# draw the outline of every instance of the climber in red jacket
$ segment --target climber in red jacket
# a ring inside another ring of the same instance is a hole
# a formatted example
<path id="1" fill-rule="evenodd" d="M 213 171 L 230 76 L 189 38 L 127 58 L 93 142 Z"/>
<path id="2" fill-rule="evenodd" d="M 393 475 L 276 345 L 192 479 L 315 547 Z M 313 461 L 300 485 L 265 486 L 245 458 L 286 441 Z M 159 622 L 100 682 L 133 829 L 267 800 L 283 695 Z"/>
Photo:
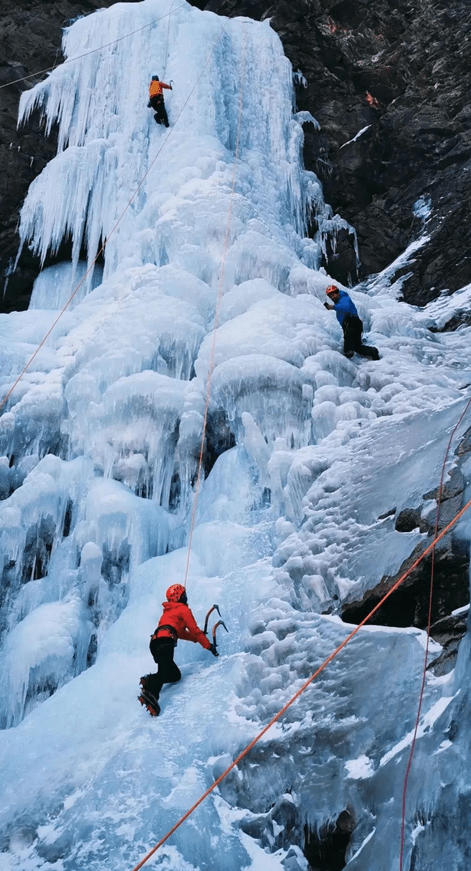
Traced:
<path id="1" fill-rule="evenodd" d="M 153 76 L 149 86 L 149 100 L 148 107 L 155 110 L 154 118 L 157 124 L 163 124 L 167 127 L 169 127 L 169 123 L 164 100 L 162 91 L 164 89 L 168 89 L 172 90 L 172 85 L 167 84 L 159 80 L 158 76 Z"/>
<path id="2" fill-rule="evenodd" d="M 215 643 L 211 643 L 203 632 L 197 625 L 193 615 L 187 603 L 187 594 L 184 586 L 180 584 L 174 584 L 167 589 L 166 593 L 167 601 L 163 603 L 163 613 L 149 644 L 151 653 L 158 666 L 157 673 L 141 677 L 140 682 L 142 689 L 139 701 L 146 706 L 150 714 L 157 717 L 160 712 L 160 707 L 158 703 L 160 692 L 164 683 L 173 683 L 179 681 L 181 677 L 180 670 L 173 660 L 174 652 L 178 639 L 188 640 L 200 644 L 214 655 L 218 656 Z"/>

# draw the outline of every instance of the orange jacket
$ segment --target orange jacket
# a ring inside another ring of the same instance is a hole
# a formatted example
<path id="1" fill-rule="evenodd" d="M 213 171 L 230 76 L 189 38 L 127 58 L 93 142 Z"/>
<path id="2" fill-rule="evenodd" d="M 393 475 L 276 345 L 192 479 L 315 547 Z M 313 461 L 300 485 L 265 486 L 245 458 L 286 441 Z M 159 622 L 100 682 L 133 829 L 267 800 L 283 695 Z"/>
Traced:
<path id="1" fill-rule="evenodd" d="M 151 80 L 149 87 L 149 94 L 150 98 L 162 94 L 162 88 L 168 89 L 172 89 L 171 85 L 169 85 L 161 81 Z"/>
<path id="2" fill-rule="evenodd" d="M 178 638 L 201 644 L 205 649 L 209 649 L 211 645 L 209 640 L 199 628 L 189 607 L 181 602 L 166 602 L 163 603 L 164 610 L 156 631 L 158 639 L 167 637 L 174 638 L 173 632 L 165 627 L 172 627 L 175 631 Z M 161 625 L 162 629 L 158 631 Z"/>

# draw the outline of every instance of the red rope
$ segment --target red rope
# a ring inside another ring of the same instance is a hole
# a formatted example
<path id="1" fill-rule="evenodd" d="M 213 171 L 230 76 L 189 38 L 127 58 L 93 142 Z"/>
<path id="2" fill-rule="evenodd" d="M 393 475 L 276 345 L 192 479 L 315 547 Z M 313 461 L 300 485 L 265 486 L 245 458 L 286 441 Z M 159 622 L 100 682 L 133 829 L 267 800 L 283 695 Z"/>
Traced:
<path id="1" fill-rule="evenodd" d="M 431 558 L 431 572 L 429 598 L 428 604 L 427 633 L 422 678 L 420 690 L 418 707 L 413 736 L 404 779 L 402 797 L 401 824 L 399 870 L 403 870 L 403 863 L 405 836 L 405 824 L 407 789 L 418 732 L 425 688 L 430 638 L 434 581 L 435 553 L 434 548 Z M 442 496 L 445 468 L 453 438 L 459 425 L 463 419 L 471 404 L 471 398 L 467 403 L 459 419 L 451 432 L 442 466 L 438 495 L 434 531 L 434 536 L 437 536 Z"/>
<path id="2" fill-rule="evenodd" d="M 305 691 L 310 685 L 326 667 L 352 639 L 383 604 L 398 588 L 411 573 L 434 548 L 471 506 L 471 499 L 466 504 L 414 562 L 410 567 L 393 585 L 389 590 L 369 613 L 330 655 L 261 731 L 241 752 L 219 777 L 212 783 L 204 793 L 131 871 L 139 871 L 143 866 L 207 797 L 225 778 L 249 752 L 271 727 Z"/>

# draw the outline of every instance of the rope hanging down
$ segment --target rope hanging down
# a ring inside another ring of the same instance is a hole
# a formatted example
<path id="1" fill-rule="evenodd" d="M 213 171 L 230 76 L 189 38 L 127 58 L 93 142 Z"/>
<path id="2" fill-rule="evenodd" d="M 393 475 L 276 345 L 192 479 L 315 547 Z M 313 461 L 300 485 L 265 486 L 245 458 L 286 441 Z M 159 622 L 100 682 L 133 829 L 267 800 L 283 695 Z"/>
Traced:
<path id="1" fill-rule="evenodd" d="M 215 367 L 215 352 L 216 336 L 219 320 L 226 261 L 229 244 L 229 237 L 231 225 L 236 178 L 237 164 L 239 153 L 241 123 L 243 103 L 243 88 L 245 76 L 246 48 L 247 36 L 245 23 L 243 30 L 244 35 L 240 82 L 239 102 L 232 182 L 228 211 L 220 272 L 218 284 L 217 299 L 213 328 L 207 380 L 203 421 L 194 497 L 190 525 L 187 553 L 183 586 L 187 586 L 192 543 L 201 481 L 204 447 L 206 435 L 212 375 Z"/>
<path id="2" fill-rule="evenodd" d="M 398 588 L 411 573 L 436 546 L 439 541 L 443 538 L 471 506 L 471 499 L 466 504 L 423 552 L 406 572 L 402 575 L 369 613 L 330 655 L 261 731 L 241 752 L 236 758 L 191 807 L 175 824 L 167 833 L 146 855 L 131 871 L 139 871 L 156 852 L 228 775 L 268 731 L 307 689 L 310 685 L 326 667 L 354 637 L 383 604 Z"/>
<path id="3" fill-rule="evenodd" d="M 189 93 L 178 114 L 175 123 L 169 131 L 157 153 L 151 162 L 146 172 L 139 182 L 137 187 L 97 253 L 95 258 L 77 285 L 45 335 L 9 390 L 0 402 L 0 411 L 12 394 L 16 387 L 22 379 L 39 352 L 49 337 L 62 316 L 65 312 L 97 262 L 98 259 L 105 250 L 107 244 L 134 200 L 169 139 L 177 123 L 198 85 L 220 40 L 224 27 L 222 27 L 197 79 Z"/>
<path id="4" fill-rule="evenodd" d="M 175 0 L 172 0 L 172 5 L 168 14 L 166 45 L 164 58 L 163 77 L 165 80 L 167 66 L 168 56 L 169 43 L 170 25 L 171 22 L 170 17 L 172 13 Z"/>
<path id="5" fill-rule="evenodd" d="M 432 555 L 431 578 L 428 612 L 427 637 L 424 661 L 424 667 L 415 727 L 404 780 L 402 803 L 400 856 L 399 871 L 402 871 L 405 834 L 405 810 L 408 781 L 417 738 L 424 693 L 429 645 L 434 572 L 435 547 L 438 542 L 452 527 L 471 505 L 471 499 L 441 533 L 437 535 L 445 466 L 453 436 L 471 404 L 470 399 L 451 434 L 443 464 L 438 496 L 434 540 L 402 577 L 393 586 L 369 613 L 252 741 L 244 749 L 231 764 L 132 871 L 138 871 L 220 783 L 297 699 L 368 621 L 389 597 L 431 551 Z M 196 485 L 191 522 L 184 584 L 186 586 L 199 491 L 210 394 L 211 379 L 214 369 L 215 345 L 216 332 L 218 324 L 232 212 L 233 197 L 235 189 L 236 169 L 239 151 L 242 99 L 242 92 L 239 101 L 239 107 L 233 177 L 219 284 L 208 375 L 206 397 Z M 156 155 L 90 266 L 9 391 L 0 403 L 2 408 L 48 338 L 105 249 L 108 240 L 115 231 L 133 201 L 172 133 L 173 127 L 167 135 Z M 187 4 L 182 4 L 159 18 L 106 44 L 64 61 L 63 65 L 74 62 L 111 46 L 153 25 L 177 11 Z M 52 66 L 0 85 L 0 90 L 51 71 L 56 67 Z M 200 75 L 184 103 L 177 117 L 177 122 L 198 84 L 219 41 L 219 36 L 204 65 Z M 245 37 L 244 39 L 242 82 L 245 66 Z M 166 55 L 168 50 L 169 20 Z"/>
<path id="6" fill-rule="evenodd" d="M 430 640 L 430 636 L 434 582 L 435 556 L 435 547 L 432 552 L 431 564 L 430 587 L 428 605 L 427 628 L 427 635 L 424 656 L 424 663 L 419 698 L 418 707 L 412 740 L 404 779 L 402 797 L 400 845 L 399 871 L 403 870 L 403 863 L 405 836 L 406 801 L 408 784 L 417 738 L 425 688 Z M 434 528 L 434 537 L 437 537 L 445 471 L 446 464 L 454 435 L 467 412 L 471 404 L 471 399 L 469 399 L 450 435 L 443 462 L 440 479 Z"/>

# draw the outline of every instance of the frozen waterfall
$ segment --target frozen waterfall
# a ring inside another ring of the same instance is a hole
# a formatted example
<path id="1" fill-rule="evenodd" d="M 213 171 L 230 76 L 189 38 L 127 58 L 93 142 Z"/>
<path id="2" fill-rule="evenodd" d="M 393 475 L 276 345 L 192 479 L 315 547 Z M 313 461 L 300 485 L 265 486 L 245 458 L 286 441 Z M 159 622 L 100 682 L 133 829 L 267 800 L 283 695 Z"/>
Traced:
<path id="1" fill-rule="evenodd" d="M 0 387 L 5 396 L 80 280 L 84 282 L 11 397 L 0 419 L 0 556 L 3 575 L 0 663 L 1 727 L 0 868 L 4 871 L 130 871 L 350 631 L 339 615 L 342 604 L 361 600 L 384 576 L 393 577 L 426 537 L 419 527 L 400 533 L 393 522 L 402 509 L 420 506 L 424 518 L 432 515 L 446 444 L 467 400 L 469 328 L 439 334 L 454 301 L 444 297 L 422 312 L 397 300 L 400 284 L 386 272 L 350 293 L 381 357 L 379 363 L 343 357 L 340 327 L 322 303 L 329 278 L 321 267 L 324 239 L 342 222 L 324 202 L 320 183 L 302 164 L 304 113 L 295 114 L 291 67 L 269 22 L 222 18 L 175 0 L 116 4 L 76 21 L 64 32 L 65 63 L 21 97 L 20 120 L 41 111 L 47 132 L 58 127 L 58 154 L 32 184 L 21 214 L 20 239 L 43 260 L 70 242 L 71 258 L 42 270 L 28 312 L 0 315 Z M 421 629 L 375 626 L 365 628 L 148 865 L 174 871 L 308 871 L 306 841 L 332 829 L 343 813 L 351 823 L 345 865 L 352 871 L 398 871 L 403 781 L 423 670 L 425 635 Z M 435 808 L 442 821 L 467 793 L 470 641 L 464 638 L 455 669 L 438 677 L 429 670 L 407 801 L 405 854 L 408 868 L 463 871 L 466 840 L 440 846 L 446 823 L 430 825 Z M 153 721 L 136 702 L 139 677 L 153 666 L 147 647 L 168 585 L 184 577 L 218 293 L 222 296 L 216 331 L 203 471 L 188 576 L 188 599 L 200 625 L 210 604 L 218 602 L 228 628 L 217 662 L 195 645 L 180 643 L 176 652 L 184 680 L 162 692 L 162 716 Z M 145 104 L 151 74 L 174 84 L 166 94 L 170 130 L 157 126 Z M 471 517 L 460 522 L 460 543 L 471 538 Z M 460 467 L 469 494 L 470 460 L 465 454 Z M 455 449 L 469 425 L 465 417 L 454 438 Z M 403 255 L 404 266 L 421 242 L 419 238 Z M 311 216 L 319 229 L 313 239 L 307 235 Z M 93 264 L 104 241 L 103 263 Z"/>

